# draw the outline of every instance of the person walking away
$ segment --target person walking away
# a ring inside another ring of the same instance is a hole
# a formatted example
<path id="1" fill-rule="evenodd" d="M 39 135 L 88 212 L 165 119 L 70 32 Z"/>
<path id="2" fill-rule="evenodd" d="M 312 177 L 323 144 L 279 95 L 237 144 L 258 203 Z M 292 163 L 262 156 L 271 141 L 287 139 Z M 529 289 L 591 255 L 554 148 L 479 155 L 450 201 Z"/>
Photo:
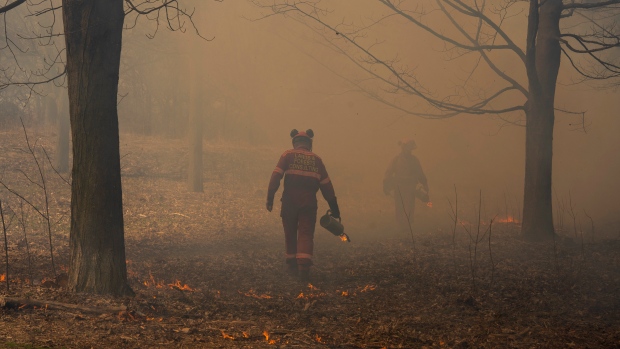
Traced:
<path id="1" fill-rule="evenodd" d="M 425 202 L 429 202 L 428 194 L 429 190 L 427 180 L 420 163 L 417 157 L 411 152 L 418 147 L 413 139 L 407 139 L 397 142 L 401 148 L 401 152 L 391 161 L 384 176 L 383 187 L 385 195 L 392 195 L 394 200 L 395 216 L 398 226 L 404 231 L 408 231 L 412 228 L 416 197 Z"/>
<path id="2" fill-rule="evenodd" d="M 284 230 L 286 251 L 285 257 L 290 275 L 298 275 L 302 281 L 307 282 L 312 262 L 314 243 L 313 241 L 317 214 L 317 202 L 316 193 L 320 189 L 323 196 L 329 205 L 331 214 L 335 218 L 340 218 L 340 212 L 333 186 L 322 160 L 319 156 L 312 152 L 312 148 L 314 132 L 310 129 L 305 132 L 300 132 L 293 128 L 290 134 L 294 148 L 283 152 L 271 176 L 268 188 L 266 207 L 270 213 L 273 208 L 274 197 L 280 185 L 280 181 L 284 176 L 284 188 L 281 200 L 281 217 Z"/>

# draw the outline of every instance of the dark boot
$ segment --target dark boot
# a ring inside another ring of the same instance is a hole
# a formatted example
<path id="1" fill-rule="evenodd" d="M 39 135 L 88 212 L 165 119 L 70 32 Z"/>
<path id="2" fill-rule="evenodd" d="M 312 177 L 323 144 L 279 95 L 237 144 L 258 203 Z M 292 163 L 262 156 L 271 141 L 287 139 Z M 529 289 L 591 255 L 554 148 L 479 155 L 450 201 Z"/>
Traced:
<path id="1" fill-rule="evenodd" d="M 290 258 L 286 260 L 287 268 L 287 273 L 292 276 L 296 277 L 298 274 L 298 267 L 297 260 L 294 258 Z"/>
<path id="2" fill-rule="evenodd" d="M 299 258 L 298 257 L 297 262 L 299 273 L 300 280 L 305 283 L 310 281 L 309 280 L 309 274 L 310 268 L 312 265 L 312 260 L 310 259 L 303 258 Z"/>

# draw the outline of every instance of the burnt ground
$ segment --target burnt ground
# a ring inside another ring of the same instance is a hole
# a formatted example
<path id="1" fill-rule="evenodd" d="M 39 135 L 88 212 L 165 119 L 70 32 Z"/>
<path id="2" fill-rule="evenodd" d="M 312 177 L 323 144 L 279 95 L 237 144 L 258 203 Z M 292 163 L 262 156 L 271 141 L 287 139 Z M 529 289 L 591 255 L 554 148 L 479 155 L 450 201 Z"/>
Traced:
<path id="1" fill-rule="evenodd" d="M 530 243 L 520 240 L 516 223 L 493 223 L 491 241 L 487 233 L 476 246 L 461 226 L 455 234 L 454 244 L 448 216 L 443 227 L 415 230 L 415 245 L 410 235 L 397 232 L 391 226 L 385 198 L 365 199 L 364 194 L 335 183 L 351 244 L 344 243 L 319 227 L 316 233 L 315 264 L 310 285 L 286 276 L 282 259 L 283 241 L 278 215 L 263 210 L 266 183 L 280 150 L 211 142 L 205 146 L 205 193 L 188 193 L 183 181 L 187 158 L 184 142 L 123 134 L 121 147 L 124 181 L 124 202 L 129 282 L 136 294 L 134 298 L 118 298 L 72 293 L 54 283 L 44 225 L 32 210 L 26 210 L 31 268 L 21 228 L 14 221 L 8 231 L 10 291 L 0 282 L 2 295 L 102 308 L 128 306 L 126 311 L 100 314 L 32 307 L 0 308 L 0 345 L 13 348 L 295 348 L 620 348 L 620 240 L 612 233 L 598 232 L 596 239 L 570 239 L 568 232 L 554 242 Z M 0 179 L 42 208 L 42 193 L 17 170 L 21 170 L 34 180 L 36 173 L 19 129 L 0 131 Z M 69 188 L 47 167 L 56 262 L 59 274 L 67 268 Z M 32 130 L 31 139 L 53 153 L 53 135 Z M 2 188 L 0 198 L 18 212 L 18 200 Z M 432 209 L 419 208 L 417 216 L 432 215 Z"/>

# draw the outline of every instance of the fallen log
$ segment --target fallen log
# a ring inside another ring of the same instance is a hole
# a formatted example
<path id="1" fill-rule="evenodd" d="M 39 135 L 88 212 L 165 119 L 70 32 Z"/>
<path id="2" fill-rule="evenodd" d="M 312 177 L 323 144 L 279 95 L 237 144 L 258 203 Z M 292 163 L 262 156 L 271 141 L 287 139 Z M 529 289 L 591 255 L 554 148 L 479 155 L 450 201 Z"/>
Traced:
<path id="1" fill-rule="evenodd" d="M 9 309 L 13 308 L 36 307 L 53 310 L 76 311 L 87 313 L 100 314 L 121 312 L 127 310 L 126 306 L 100 308 L 77 305 L 52 301 L 39 300 L 26 298 L 4 297 L 0 296 L 0 307 Z"/>

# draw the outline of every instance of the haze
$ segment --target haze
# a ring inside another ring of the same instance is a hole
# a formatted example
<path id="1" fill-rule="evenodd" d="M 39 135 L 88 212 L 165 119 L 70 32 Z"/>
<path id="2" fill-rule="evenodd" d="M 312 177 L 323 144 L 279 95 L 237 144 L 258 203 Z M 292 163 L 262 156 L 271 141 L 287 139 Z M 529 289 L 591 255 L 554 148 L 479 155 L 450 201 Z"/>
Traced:
<path id="1" fill-rule="evenodd" d="M 271 163 L 264 163 L 253 175 L 264 179 L 265 185 L 280 152 L 290 147 L 289 130 L 312 128 L 316 134 L 314 149 L 325 161 L 343 206 L 343 217 L 352 216 L 345 203 L 361 199 L 378 208 L 386 207 L 376 215 L 391 215 L 391 202 L 381 192 L 381 180 L 389 159 L 399 151 L 396 142 L 404 137 L 414 138 L 418 145 L 417 154 L 429 179 L 433 209 L 416 212 L 416 224 L 432 229 L 450 223 L 448 198 L 453 198 L 455 185 L 465 205 L 474 206 L 482 189 L 488 218 L 505 215 L 506 207 L 516 215 L 522 202 L 524 163 L 524 128 L 507 124 L 495 116 L 458 116 L 443 120 L 428 120 L 406 114 L 375 101 L 358 92 L 350 81 L 361 81 L 367 77 L 346 58 L 330 49 L 321 38 L 301 23 L 279 16 L 256 21 L 262 15 L 258 9 L 245 1 L 199 2 L 196 8 L 200 33 L 213 41 L 199 39 L 191 30 L 183 34 L 160 30 L 152 41 L 143 36 L 153 30 L 147 25 L 139 26 L 125 34 L 120 94 L 128 93 L 119 106 L 121 132 L 141 128 L 131 123 L 132 116 L 147 112 L 157 114 L 153 119 L 187 123 L 187 111 L 181 107 L 166 115 L 157 105 L 144 109 L 140 95 L 123 84 L 124 80 L 137 78 L 154 100 L 166 94 L 190 95 L 192 83 L 196 83 L 197 106 L 205 120 L 205 135 L 209 142 L 234 143 L 264 148 L 273 154 Z M 605 231 L 617 231 L 618 223 L 620 162 L 617 155 L 620 150 L 617 89 L 594 89 L 592 84 L 572 84 L 576 77 L 565 66 L 560 75 L 556 106 L 569 111 L 586 111 L 586 130 L 580 127 L 582 117 L 557 112 L 554 139 L 554 203 L 571 197 L 577 211 L 586 211 Z M 448 60 L 440 44 L 421 33 L 398 34 L 403 22 L 385 21 L 378 26 L 384 40 L 374 47 L 375 52 L 387 58 L 398 56 L 401 63 L 417 69 L 420 81 L 439 93 L 444 93 L 469 72 L 465 67 Z M 350 20 L 367 20 L 377 17 L 382 7 L 360 4 Z M 505 25 L 518 37 L 522 37 L 524 21 L 518 16 Z M 478 81 L 481 87 L 493 84 L 493 76 L 489 74 L 489 81 Z M 508 61 L 503 64 L 503 69 L 515 69 Z M 162 133 L 162 126 L 155 124 L 154 133 Z M 521 114 L 514 113 L 511 120 L 523 119 Z M 420 103 L 399 99 L 403 104 Z"/>

